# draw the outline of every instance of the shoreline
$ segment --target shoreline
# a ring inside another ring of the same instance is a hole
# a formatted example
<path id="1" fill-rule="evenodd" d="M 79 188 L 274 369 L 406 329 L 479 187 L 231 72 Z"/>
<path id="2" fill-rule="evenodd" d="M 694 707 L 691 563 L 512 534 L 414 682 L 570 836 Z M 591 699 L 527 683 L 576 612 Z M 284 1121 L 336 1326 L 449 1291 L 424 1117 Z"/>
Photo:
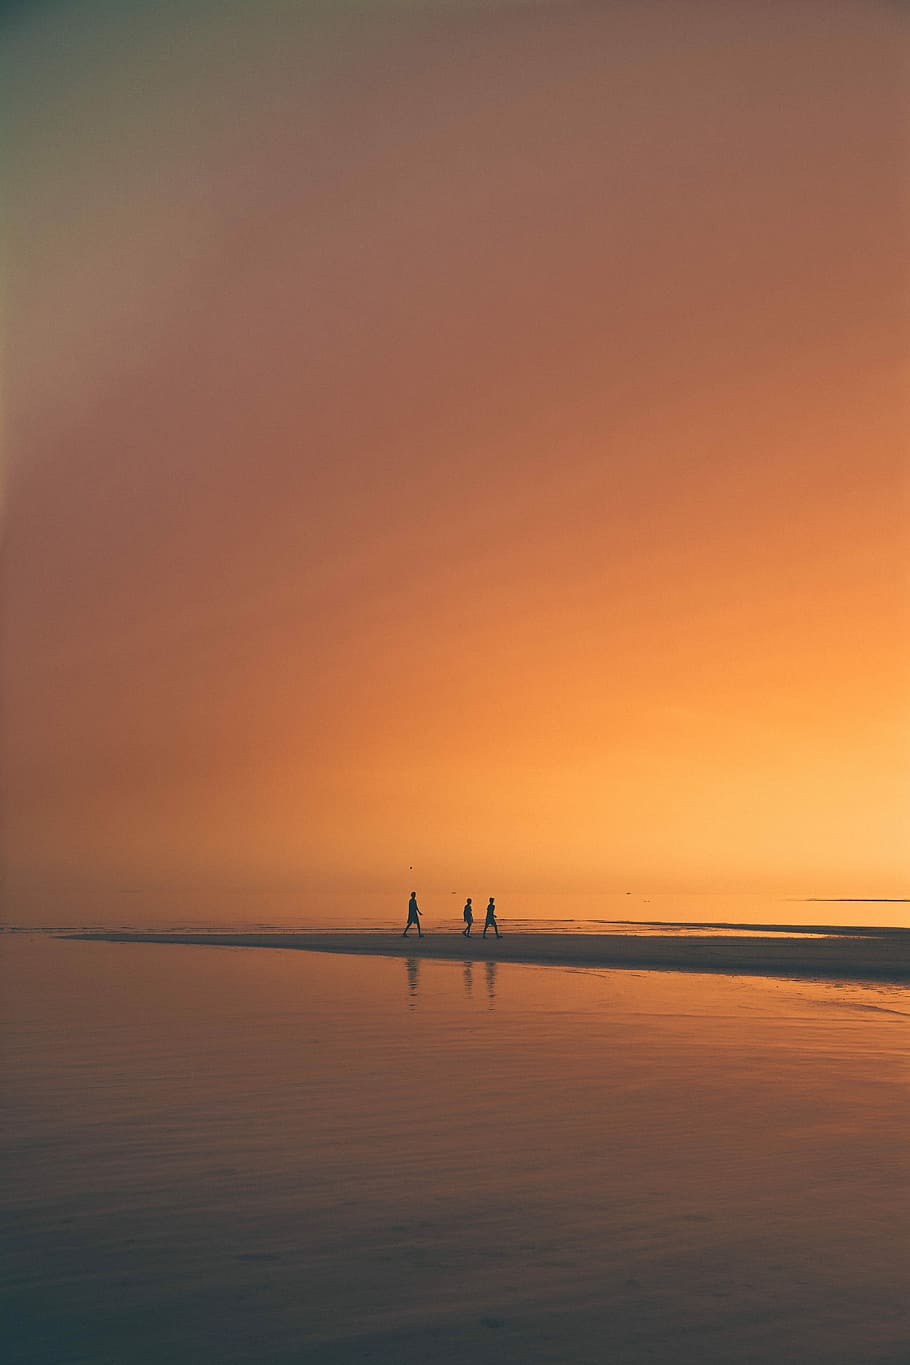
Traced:
<path id="1" fill-rule="evenodd" d="M 749 937 L 696 937 L 518 932 L 484 940 L 480 933 L 467 939 L 458 931 L 438 931 L 405 939 L 400 931 L 347 931 L 259 933 L 165 933 L 122 931 L 97 931 L 60 934 L 70 940 L 169 945 L 284 949 L 375 956 L 410 957 L 444 961 L 489 960 L 535 965 L 678 971 L 910 982 L 910 933 L 877 929 L 862 938 L 855 934 L 838 936 L 835 928 L 830 938 L 796 939 Z"/>

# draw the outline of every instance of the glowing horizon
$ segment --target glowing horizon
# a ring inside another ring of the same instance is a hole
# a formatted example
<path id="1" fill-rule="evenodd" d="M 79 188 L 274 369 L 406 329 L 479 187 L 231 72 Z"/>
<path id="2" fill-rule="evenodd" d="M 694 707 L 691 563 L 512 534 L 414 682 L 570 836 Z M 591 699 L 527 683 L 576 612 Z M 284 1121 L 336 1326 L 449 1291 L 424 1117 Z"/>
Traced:
<path id="1" fill-rule="evenodd" d="M 13 72 L 4 686 L 5 858 L 8 883 L 218 880 L 396 888 L 418 861 L 427 881 L 574 890 L 699 887 L 885 897 L 910 895 L 910 590 L 908 586 L 906 97 L 900 85 L 908 15 L 879 0 L 789 6 L 786 25 L 746 3 L 638 6 L 381 4 L 368 17 L 351 7 L 194 4 L 158 12 L 88 0 L 72 12 L 51 5 L 3 22 Z"/>

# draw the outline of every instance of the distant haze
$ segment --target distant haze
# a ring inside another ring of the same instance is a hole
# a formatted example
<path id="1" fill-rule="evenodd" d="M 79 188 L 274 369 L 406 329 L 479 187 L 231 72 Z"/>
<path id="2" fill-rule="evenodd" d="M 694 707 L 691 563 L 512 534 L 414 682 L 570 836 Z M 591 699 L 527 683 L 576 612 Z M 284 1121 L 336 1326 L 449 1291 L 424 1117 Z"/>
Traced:
<path id="1" fill-rule="evenodd" d="M 0 22 L 6 59 L 9 227 L 3 685 L 4 854 L 8 887 L 236 884 L 342 890 L 621 891 L 628 887 L 897 897 L 910 895 L 910 625 L 908 561 L 908 10 L 888 3 L 391 3 L 83 3 L 14 6 Z"/>

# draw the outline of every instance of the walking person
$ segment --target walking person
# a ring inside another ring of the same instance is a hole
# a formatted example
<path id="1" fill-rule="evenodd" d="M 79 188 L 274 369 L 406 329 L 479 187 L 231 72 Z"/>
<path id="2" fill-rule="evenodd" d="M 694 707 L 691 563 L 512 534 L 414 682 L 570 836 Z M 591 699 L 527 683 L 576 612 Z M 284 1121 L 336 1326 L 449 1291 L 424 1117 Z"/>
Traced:
<path id="1" fill-rule="evenodd" d="M 407 936 L 408 932 L 412 925 L 416 926 L 418 932 L 418 936 L 422 938 L 422 933 L 420 923 L 420 911 L 417 904 L 416 891 L 411 891 L 408 909 L 408 918 L 406 927 L 402 935 Z"/>
<path id="2" fill-rule="evenodd" d="M 486 937 L 488 928 L 492 927 L 498 940 L 501 937 L 496 919 L 496 911 L 494 898 L 490 897 L 486 910 L 486 915 L 484 928 L 482 937 Z"/>
<path id="3" fill-rule="evenodd" d="M 465 927 L 463 931 L 463 936 L 467 937 L 471 937 L 471 930 L 473 923 L 472 899 L 468 896 L 463 912 L 463 918 L 465 923 Z"/>

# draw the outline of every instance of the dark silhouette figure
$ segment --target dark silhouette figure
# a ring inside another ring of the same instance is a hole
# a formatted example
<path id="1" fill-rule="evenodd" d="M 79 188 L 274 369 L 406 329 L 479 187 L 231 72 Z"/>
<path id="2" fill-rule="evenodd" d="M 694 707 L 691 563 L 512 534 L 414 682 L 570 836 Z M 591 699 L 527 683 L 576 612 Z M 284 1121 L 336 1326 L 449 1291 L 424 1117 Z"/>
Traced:
<path id="1" fill-rule="evenodd" d="M 484 928 L 482 937 L 486 937 L 488 929 L 492 927 L 498 940 L 501 937 L 496 920 L 496 914 L 494 898 L 491 896 L 486 911 L 486 915 Z"/>
<path id="2" fill-rule="evenodd" d="M 463 912 L 463 917 L 465 924 L 465 928 L 463 931 L 463 936 L 470 937 L 473 920 L 472 899 L 468 897 Z"/>
<path id="3" fill-rule="evenodd" d="M 408 909 L 408 918 L 406 927 L 402 935 L 407 937 L 409 929 L 413 925 L 417 926 L 418 936 L 422 938 L 422 933 L 420 925 L 420 913 L 417 902 L 416 895 L 416 891 L 411 891 Z"/>

